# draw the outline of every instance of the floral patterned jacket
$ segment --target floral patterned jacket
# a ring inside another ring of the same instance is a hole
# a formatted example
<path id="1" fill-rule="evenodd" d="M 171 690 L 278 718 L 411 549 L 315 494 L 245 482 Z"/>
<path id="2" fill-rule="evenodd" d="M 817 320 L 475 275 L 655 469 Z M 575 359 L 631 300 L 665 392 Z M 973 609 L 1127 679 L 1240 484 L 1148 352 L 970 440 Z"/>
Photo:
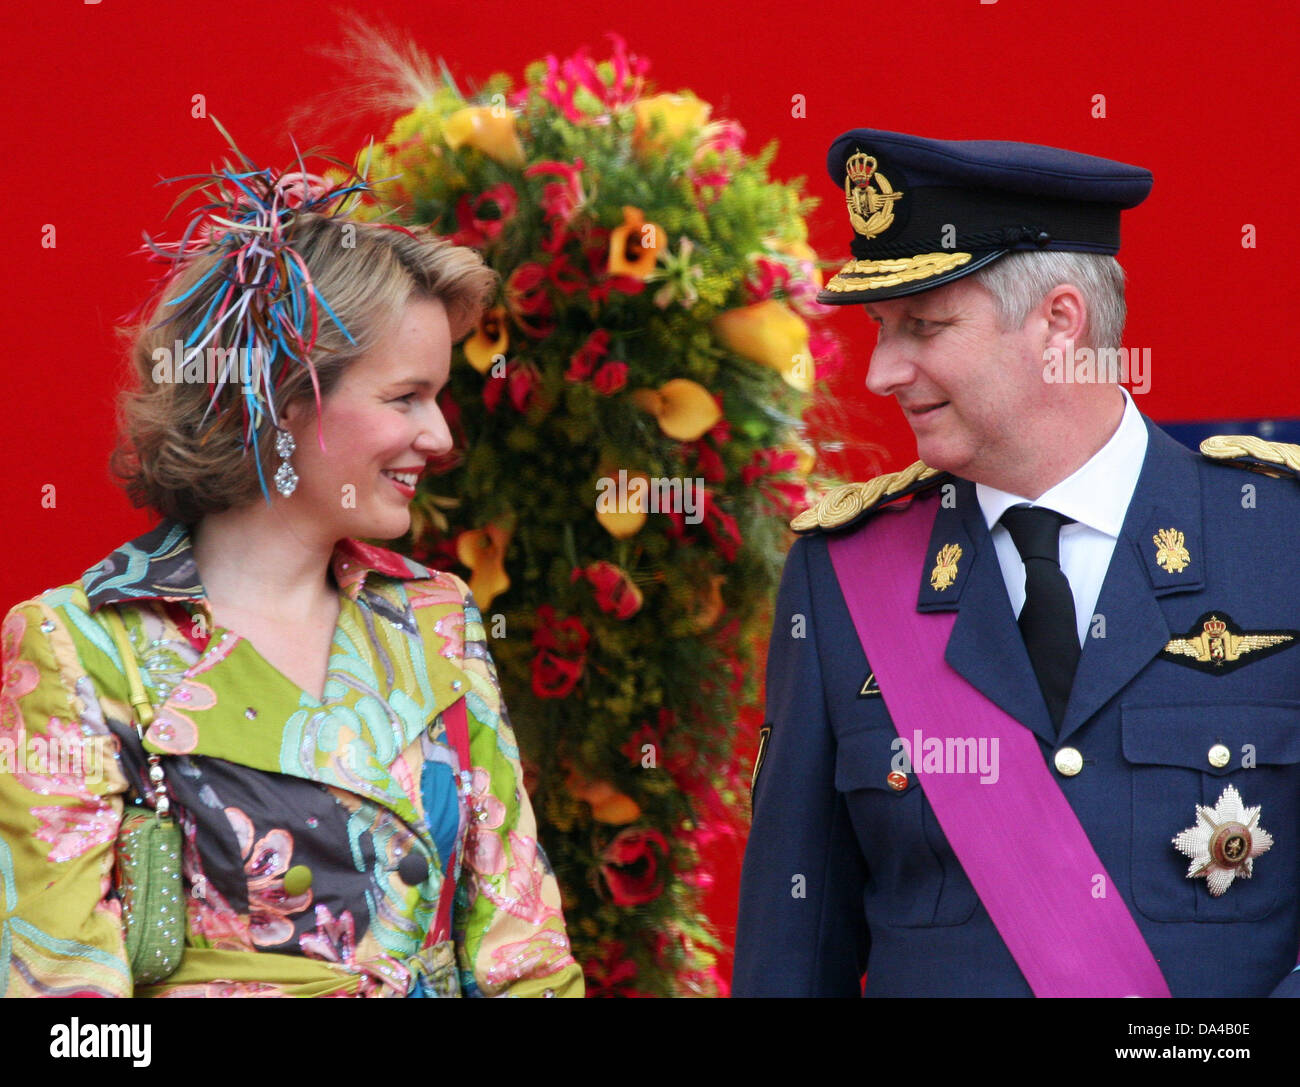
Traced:
<path id="1" fill-rule="evenodd" d="M 82 579 L 12 608 L 3 624 L 4 693 L 0 699 L 0 995 L 583 995 L 582 973 L 570 954 L 556 881 L 541 846 L 479 613 L 463 582 L 381 549 L 344 540 L 332 559 L 342 604 L 322 703 L 285 678 L 240 635 L 213 626 L 184 525 L 166 521 L 88 570 Z M 152 804 L 143 751 L 159 752 L 180 828 L 187 918 L 186 952 L 177 973 L 155 986 L 133 988 L 113 884 L 114 847 L 125 804 L 137 796 Z M 119 608 L 157 716 L 139 744 L 121 659 L 103 615 Z M 461 767 L 443 721 L 445 712 L 464 699 L 472 767 Z M 456 880 L 450 940 L 430 936 L 444 879 Z"/>

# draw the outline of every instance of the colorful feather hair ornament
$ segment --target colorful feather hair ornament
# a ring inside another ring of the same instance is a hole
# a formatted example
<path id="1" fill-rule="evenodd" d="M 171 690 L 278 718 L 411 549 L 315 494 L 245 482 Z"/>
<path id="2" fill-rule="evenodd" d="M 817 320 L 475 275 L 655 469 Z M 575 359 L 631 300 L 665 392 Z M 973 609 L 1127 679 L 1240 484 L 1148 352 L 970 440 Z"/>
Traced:
<path id="1" fill-rule="evenodd" d="M 348 164 L 312 151 L 307 153 L 342 169 L 347 180 L 334 186 L 306 169 L 304 156 L 294 143 L 296 169 L 279 171 L 257 167 L 236 145 L 220 122 L 212 118 L 235 159 L 214 172 L 165 179 L 162 183 L 196 181 L 176 199 L 171 211 L 197 192 L 207 200 L 193 213 L 179 241 L 162 243 L 146 234 L 142 251 L 170 264 L 152 295 L 157 299 L 196 256 L 216 253 L 222 258 L 182 295 L 168 301 L 167 307 L 180 306 L 215 275 L 224 282 L 183 344 L 183 368 L 202 358 L 207 349 L 220 346 L 226 360 L 238 360 L 238 366 L 226 364 L 209 374 L 212 388 L 204 419 L 221 414 L 220 394 L 228 383 L 240 385 L 244 449 L 252 451 L 262 492 L 270 502 L 258 444 L 259 429 L 268 418 L 274 431 L 280 431 L 274 394 L 294 365 L 308 369 L 317 403 L 318 441 L 325 447 L 319 428 L 321 393 L 311 355 L 323 319 L 332 320 L 351 344 L 356 342 L 316 288 L 306 263 L 293 246 L 293 220 L 303 211 L 343 220 L 362 194 L 374 191 L 369 181 Z M 163 327 L 180 317 L 180 310 L 154 327 Z"/>

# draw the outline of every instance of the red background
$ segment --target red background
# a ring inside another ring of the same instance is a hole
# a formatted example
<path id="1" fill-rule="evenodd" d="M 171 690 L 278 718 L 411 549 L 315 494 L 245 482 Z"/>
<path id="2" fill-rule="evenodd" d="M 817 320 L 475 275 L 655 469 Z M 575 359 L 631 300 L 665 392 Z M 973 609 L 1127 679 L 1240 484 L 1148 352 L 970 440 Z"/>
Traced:
<path id="1" fill-rule="evenodd" d="M 446 61 L 463 88 L 551 53 L 565 56 L 584 44 L 606 56 L 605 32 L 615 31 L 652 64 L 650 75 L 661 90 L 691 89 L 748 130 L 750 151 L 776 137 L 778 177 L 804 176 L 824 204 L 813 220 L 812 244 L 827 257 L 845 257 L 850 234 L 838 193 L 824 176 L 824 150 L 839 131 L 864 125 L 948 138 L 1002 138 L 1054 144 L 1146 166 L 1157 178 L 1150 199 L 1126 217 L 1122 258 L 1130 275 L 1128 346 L 1152 348 L 1152 387 L 1138 405 L 1157 421 L 1300 416 L 1292 334 L 1298 314 L 1292 299 L 1297 234 L 1294 65 L 1300 24 L 1289 3 L 1232 4 L 928 0 L 900 3 L 665 0 L 621 5 L 617 12 L 530 0 L 371 0 L 364 7 Z M 107 476 L 115 394 L 125 371 L 113 327 L 146 293 L 150 267 L 133 253 L 143 230 L 158 233 L 175 193 L 156 180 L 209 167 L 223 151 L 211 122 L 191 117 L 191 97 L 199 93 L 254 160 L 279 167 L 289 159 L 286 119 L 301 146 L 328 145 L 345 158 L 371 134 L 384 135 L 388 117 L 342 101 L 338 89 L 357 78 L 322 52 L 342 41 L 341 12 L 311 1 L 103 0 L 98 5 L 62 0 L 35 8 L 5 5 L 5 87 L 4 314 L 4 539 L 0 565 L 0 604 L 7 605 L 73 577 L 150 522 L 131 508 Z M 915 457 L 910 434 L 894 405 L 867 395 L 862 383 L 872 338 L 863 314 L 850 307 L 833 317 L 849 361 L 830 389 L 850 442 L 839 468 L 857 475 L 903 466 Z M 733 917 L 738 844 L 722 846 L 711 912 L 727 929 Z M 1245 223 L 1257 227 L 1257 249 L 1240 245 Z M 57 227 L 57 248 L 40 246 L 44 224 Z M 792 117 L 792 95 L 806 97 L 806 118 Z M 1095 94 L 1106 95 L 1106 118 L 1091 116 Z M 56 487 L 56 507 L 41 506 L 46 484 Z"/>

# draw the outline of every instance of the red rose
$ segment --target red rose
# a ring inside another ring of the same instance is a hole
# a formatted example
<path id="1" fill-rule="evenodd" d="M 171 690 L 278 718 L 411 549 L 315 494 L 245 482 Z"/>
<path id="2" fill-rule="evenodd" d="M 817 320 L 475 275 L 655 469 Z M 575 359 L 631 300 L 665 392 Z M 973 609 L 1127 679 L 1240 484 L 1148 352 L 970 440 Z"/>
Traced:
<path id="1" fill-rule="evenodd" d="M 490 412 L 495 412 L 506 388 L 506 376 L 502 374 L 498 375 L 493 374 L 484 385 L 483 398 L 485 405 Z"/>
<path id="2" fill-rule="evenodd" d="M 535 262 L 526 262 L 515 269 L 506 282 L 505 293 L 507 306 L 516 323 L 528 334 L 535 337 L 542 337 L 549 334 L 554 328 L 553 305 L 545 289 L 547 281 L 546 269 Z"/>
<path id="3" fill-rule="evenodd" d="M 591 333 L 586 342 L 571 356 L 570 365 L 565 375 L 566 380 L 573 382 L 580 382 L 590 377 L 596 365 L 608 354 L 610 333 L 603 329 L 598 329 Z"/>
<path id="4" fill-rule="evenodd" d="M 606 561 L 599 561 L 588 566 L 579 573 L 593 586 L 596 603 L 603 612 L 610 613 L 620 620 L 629 618 L 640 610 L 643 600 L 641 593 L 627 573 L 616 565 Z"/>
<path id="5" fill-rule="evenodd" d="M 598 392 L 604 395 L 611 395 L 626 386 L 628 367 L 626 363 L 619 361 L 610 361 L 601 366 L 592 379 L 592 383 Z"/>
<path id="6" fill-rule="evenodd" d="M 621 832 L 611 841 L 602 854 L 600 871 L 614 903 L 620 906 L 634 906 L 652 901 L 662 892 L 668 855 L 668 846 L 662 834 L 658 830 L 629 828 Z"/>
<path id="7" fill-rule="evenodd" d="M 557 622 L 552 605 L 542 605 L 538 610 L 538 624 L 533 637 L 533 646 L 539 650 L 532 661 L 532 688 L 539 698 L 559 698 L 567 696 L 578 682 L 585 665 L 585 653 L 590 634 L 576 616 Z"/>
<path id="8" fill-rule="evenodd" d="M 532 403 L 536 392 L 541 384 L 541 377 L 533 363 L 512 363 L 507 366 L 506 384 L 511 401 L 517 411 L 525 412 Z"/>
<path id="9" fill-rule="evenodd" d="M 467 194 L 463 195 L 457 205 L 457 220 L 460 227 L 451 239 L 454 244 L 480 248 L 499 237 L 506 223 L 513 215 L 519 199 L 513 187 L 503 182 L 472 198 Z"/>
<path id="10" fill-rule="evenodd" d="M 625 957 L 625 945 L 620 941 L 612 941 L 603 948 L 601 956 L 586 963 L 584 969 L 587 997 L 620 997 L 639 996 L 642 995 L 626 986 L 637 977 L 637 966 Z"/>
<path id="11" fill-rule="evenodd" d="M 568 660 L 548 652 L 540 652 L 534 658 L 532 664 L 532 688 L 535 695 L 540 698 L 561 698 L 567 696 L 573 689 L 581 675 L 584 662 Z"/>

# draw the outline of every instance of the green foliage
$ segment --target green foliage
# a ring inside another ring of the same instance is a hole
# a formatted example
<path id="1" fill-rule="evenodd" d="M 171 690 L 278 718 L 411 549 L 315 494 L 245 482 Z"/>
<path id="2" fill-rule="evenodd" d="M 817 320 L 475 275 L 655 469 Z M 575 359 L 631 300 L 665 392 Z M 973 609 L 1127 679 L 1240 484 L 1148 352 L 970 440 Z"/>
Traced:
<path id="1" fill-rule="evenodd" d="M 450 387 L 464 452 L 452 469 L 422 484 L 409 551 L 431 563 L 456 566 L 456 538 L 492 525 L 510 536 L 503 560 L 511 587 L 494 599 L 480 599 L 488 629 L 501 614 L 509 634 L 492 645 L 524 758 L 542 840 L 561 882 L 571 942 L 593 993 L 689 994 L 715 991 L 713 936 L 699 919 L 698 846 L 745 806 L 747 791 L 734 755 L 739 716 L 757 701 L 757 658 L 788 539 L 785 524 L 806 493 L 793 451 L 807 399 L 771 368 L 733 353 L 715 335 L 714 317 L 769 296 L 813 317 L 797 287 L 813 266 L 789 251 L 803 242 L 809 200 L 768 174 L 774 145 L 746 157 L 732 122 L 708 122 L 704 103 L 649 98 L 620 42 L 612 59 L 597 66 L 584 56 L 529 65 L 523 91 L 507 99 L 511 82 L 498 74 L 468 101 L 449 86 L 399 120 L 368 166 L 371 177 L 401 176 L 381 191 L 403 218 L 477 247 L 502 279 L 497 314 L 509 338 L 494 369 L 485 325 L 456 351 Z M 707 498 L 701 521 L 652 512 L 632 535 L 616 539 L 595 514 L 600 482 L 620 472 L 701 483 Z M 693 441 L 670 438 L 635 393 L 687 378 L 717 398 L 722 418 Z M 447 143 L 448 117 L 481 106 L 479 134 L 453 148 Z M 571 690 L 547 682 L 545 652 L 581 667 Z M 608 349 L 585 371 L 574 358 L 597 331 L 608 334 Z M 602 82 L 603 96 L 563 78 L 570 63 Z M 610 268 L 610 251 L 644 260 L 631 275 Z M 641 607 L 622 619 L 617 602 L 637 593 Z M 650 258 L 641 242 L 646 224 L 659 245 Z M 764 267 L 791 273 L 761 287 Z M 475 586 L 482 574 L 459 568 Z"/>

